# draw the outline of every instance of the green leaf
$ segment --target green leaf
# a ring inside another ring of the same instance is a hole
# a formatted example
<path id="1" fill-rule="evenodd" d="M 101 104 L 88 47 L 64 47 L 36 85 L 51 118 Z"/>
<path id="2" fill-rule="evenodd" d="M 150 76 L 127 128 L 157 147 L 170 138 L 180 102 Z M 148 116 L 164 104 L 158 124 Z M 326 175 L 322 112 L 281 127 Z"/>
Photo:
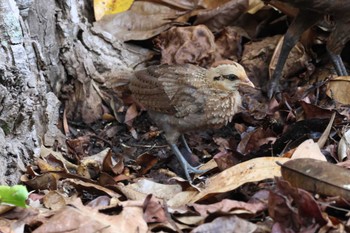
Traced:
<path id="1" fill-rule="evenodd" d="M 9 186 L 0 186 L 0 204 L 5 203 L 3 204 L 7 204 L 14 205 L 20 207 L 26 207 L 26 202 L 25 202 L 27 199 L 29 194 L 25 186 L 21 185 L 16 185 L 11 187 Z"/>

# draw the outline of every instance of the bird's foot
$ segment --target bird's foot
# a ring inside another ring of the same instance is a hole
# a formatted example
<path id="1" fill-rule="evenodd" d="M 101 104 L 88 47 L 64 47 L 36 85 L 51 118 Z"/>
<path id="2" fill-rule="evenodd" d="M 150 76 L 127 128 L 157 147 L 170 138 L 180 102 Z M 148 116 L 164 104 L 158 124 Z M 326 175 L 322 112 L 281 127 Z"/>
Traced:
<path id="1" fill-rule="evenodd" d="M 269 99 L 271 99 L 275 96 L 280 94 L 279 83 L 279 79 L 275 78 L 274 78 L 270 80 L 267 85 L 267 95 Z"/>
<path id="2" fill-rule="evenodd" d="M 190 174 L 202 174 L 210 170 L 208 169 L 203 170 L 197 169 L 202 165 L 195 167 L 191 166 L 186 160 L 186 164 L 182 164 L 182 166 L 184 169 L 185 174 L 188 181 L 191 182 L 192 180 Z"/>
<path id="3" fill-rule="evenodd" d="M 181 165 L 184 170 L 187 179 L 190 183 L 192 180 L 190 174 L 190 173 L 201 174 L 206 172 L 209 170 L 201 170 L 197 168 L 200 166 L 194 167 L 188 163 L 188 162 L 184 157 L 178 148 L 176 144 L 172 144 L 170 145 L 173 151 Z"/>

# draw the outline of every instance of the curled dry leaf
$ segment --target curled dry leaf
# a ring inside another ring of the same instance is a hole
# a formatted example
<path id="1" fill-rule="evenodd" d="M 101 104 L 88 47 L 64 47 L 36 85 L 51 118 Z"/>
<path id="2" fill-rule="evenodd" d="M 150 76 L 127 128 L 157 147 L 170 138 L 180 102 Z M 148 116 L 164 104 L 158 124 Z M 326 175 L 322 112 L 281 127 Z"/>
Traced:
<path id="1" fill-rule="evenodd" d="M 114 15 L 107 15 L 103 17 L 100 21 L 94 23 L 94 30 L 101 33 L 106 32 L 110 33 L 116 38 L 122 41 L 135 40 L 143 40 L 148 39 L 168 29 L 173 25 L 179 24 L 181 23 L 176 21 L 176 19 L 182 13 L 166 6 L 150 2 L 142 1 L 136 1 L 128 11 L 124 12 Z"/>
<path id="2" fill-rule="evenodd" d="M 306 53 L 304 46 L 299 41 L 294 48 L 290 52 L 282 73 L 284 77 L 290 77 L 306 69 L 308 64 L 311 60 L 310 56 Z M 283 37 L 281 37 L 278 42 L 277 46 L 271 59 L 271 61 L 269 67 L 269 72 L 270 78 L 273 73 L 278 60 L 283 42 Z"/>
<path id="3" fill-rule="evenodd" d="M 226 27 L 220 32 L 215 41 L 217 49 L 217 53 L 223 60 L 227 59 L 236 61 L 241 59 L 243 49 L 242 46 L 242 36 L 249 38 L 248 34 L 241 28 L 240 27 L 236 27 L 230 26 L 232 27 Z"/>
<path id="4" fill-rule="evenodd" d="M 196 64 L 205 67 L 211 65 L 215 60 L 215 55 L 216 47 L 214 35 L 212 33 L 206 26 L 202 25 L 190 27 L 174 27 L 158 36 L 155 42 L 157 47 L 161 49 L 162 58 L 161 61 L 162 64 L 187 64 L 185 63 Z"/>
<path id="5" fill-rule="evenodd" d="M 160 34 L 155 40 L 156 45 L 161 51 L 162 57 L 161 64 L 184 64 L 189 63 L 198 65 L 206 68 L 215 62 L 227 59 L 236 61 L 239 60 L 242 54 L 242 37 L 248 37 L 247 33 L 242 29 L 238 27 L 226 27 L 220 32 L 216 38 L 214 36 L 212 32 L 204 25 L 197 25 L 199 26 L 183 27 L 174 27 L 167 31 Z"/>
<path id="6" fill-rule="evenodd" d="M 276 185 L 277 189 L 274 191 L 270 191 L 268 203 L 269 214 L 273 219 L 275 221 L 272 232 L 305 232 L 305 229 L 308 229 L 307 232 L 317 232 L 317 227 L 327 224 L 327 215 L 322 211 L 312 195 L 304 190 L 293 187 L 285 180 L 276 177 Z M 282 231 L 277 230 L 276 228 L 283 229 Z"/>
<path id="7" fill-rule="evenodd" d="M 350 76 L 341 76 L 331 79 L 327 85 L 327 92 L 326 92 L 329 97 L 343 104 L 350 104 L 350 97 L 349 93 L 350 87 Z"/>
<path id="8" fill-rule="evenodd" d="M 277 35 L 272 37 L 267 37 L 259 41 L 254 42 L 250 42 L 244 45 L 244 48 L 241 63 L 244 67 L 250 80 L 257 86 L 264 86 L 268 79 L 268 65 L 271 59 L 277 43 L 281 36 Z"/>
<path id="9" fill-rule="evenodd" d="M 339 142 L 338 147 L 338 157 L 339 161 L 343 161 L 346 158 L 350 158 L 350 130 L 347 130 L 344 134 Z"/>
<path id="10" fill-rule="evenodd" d="M 249 6 L 249 0 L 232 0 L 218 7 L 211 9 L 198 12 L 197 18 L 194 24 L 197 25 L 203 24 L 207 26 L 211 31 L 216 32 L 222 28 L 229 25 L 236 19 L 248 10 Z"/>
<path id="11" fill-rule="evenodd" d="M 164 202 L 156 198 L 150 194 L 145 199 L 143 208 L 144 212 L 143 216 L 145 221 L 148 223 L 161 222 L 167 222 L 167 216 L 169 216 L 166 212 L 166 207 L 164 206 Z"/>
<path id="12" fill-rule="evenodd" d="M 350 176 L 350 172 L 348 169 L 323 161 L 312 159 L 306 158 L 302 158 L 289 161 L 283 164 L 281 170 L 283 178 L 288 181 L 294 186 L 300 188 L 322 195 L 335 196 L 339 196 L 347 200 L 350 200 L 350 188 L 349 184 Z"/>

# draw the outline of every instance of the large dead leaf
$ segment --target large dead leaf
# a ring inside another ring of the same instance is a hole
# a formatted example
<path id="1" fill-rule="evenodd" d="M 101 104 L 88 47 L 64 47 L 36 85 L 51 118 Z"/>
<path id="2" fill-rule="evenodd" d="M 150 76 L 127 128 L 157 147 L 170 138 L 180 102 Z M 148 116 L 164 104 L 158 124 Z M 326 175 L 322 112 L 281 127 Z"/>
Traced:
<path id="1" fill-rule="evenodd" d="M 216 5 L 216 7 L 207 10 L 199 11 L 197 15 L 197 18 L 194 24 L 196 25 L 203 24 L 207 26 L 211 31 L 216 32 L 229 25 L 240 16 L 249 10 L 253 13 L 262 7 L 263 7 L 263 3 L 259 0 L 232 0 L 220 5 Z M 212 7 L 214 6 L 209 6 Z"/>
<path id="2" fill-rule="evenodd" d="M 330 163 L 313 159 L 304 158 L 292 160 L 287 162 L 282 165 L 282 175 L 284 179 L 290 182 L 293 186 L 307 190 L 311 192 L 323 195 L 334 196 L 339 196 L 345 199 L 350 200 L 350 186 L 349 188 L 350 171 L 349 170 Z"/>
<path id="3" fill-rule="evenodd" d="M 200 200 L 204 199 L 207 197 L 226 192 L 233 190 L 242 185 L 249 182 L 254 182 L 259 181 L 277 176 L 281 176 L 280 168 L 276 163 L 277 162 L 283 163 L 289 160 L 285 158 L 263 157 L 254 159 L 244 162 L 225 170 L 218 174 L 208 179 L 206 183 L 204 188 L 200 191 L 186 191 L 176 194 L 173 198 L 168 201 L 168 205 L 174 207 L 183 205 L 189 203 L 193 203 Z"/>
<path id="4" fill-rule="evenodd" d="M 106 215 L 98 212 L 97 210 L 87 206 L 82 205 L 78 198 L 75 202 L 63 208 L 59 211 L 45 223 L 35 230 L 36 233 L 67 232 L 99 232 L 110 233 L 140 232 L 147 232 L 147 225 L 143 217 L 142 203 L 130 202 L 131 201 L 122 203 L 123 207 L 121 213 L 117 215 Z"/>
<path id="5" fill-rule="evenodd" d="M 136 1 L 128 11 L 124 12 L 114 15 L 107 15 L 102 18 L 99 22 L 94 22 L 94 30 L 101 33 L 106 32 L 110 33 L 116 38 L 122 41 L 135 40 L 143 40 L 148 39 L 166 30 L 172 26 L 180 22 L 176 22 L 176 18 L 182 13 L 166 6 L 150 2 L 140 1 Z"/>

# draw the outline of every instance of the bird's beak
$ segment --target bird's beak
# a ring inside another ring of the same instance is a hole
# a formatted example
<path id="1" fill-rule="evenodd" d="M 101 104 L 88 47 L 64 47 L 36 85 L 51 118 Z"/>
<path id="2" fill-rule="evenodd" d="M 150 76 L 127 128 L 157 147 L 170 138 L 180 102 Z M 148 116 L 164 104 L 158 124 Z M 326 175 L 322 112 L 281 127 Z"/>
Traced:
<path id="1" fill-rule="evenodd" d="M 254 88 L 255 88 L 254 84 L 248 79 L 247 80 L 241 81 L 240 85 L 241 84 L 243 86 L 248 86 Z"/>

